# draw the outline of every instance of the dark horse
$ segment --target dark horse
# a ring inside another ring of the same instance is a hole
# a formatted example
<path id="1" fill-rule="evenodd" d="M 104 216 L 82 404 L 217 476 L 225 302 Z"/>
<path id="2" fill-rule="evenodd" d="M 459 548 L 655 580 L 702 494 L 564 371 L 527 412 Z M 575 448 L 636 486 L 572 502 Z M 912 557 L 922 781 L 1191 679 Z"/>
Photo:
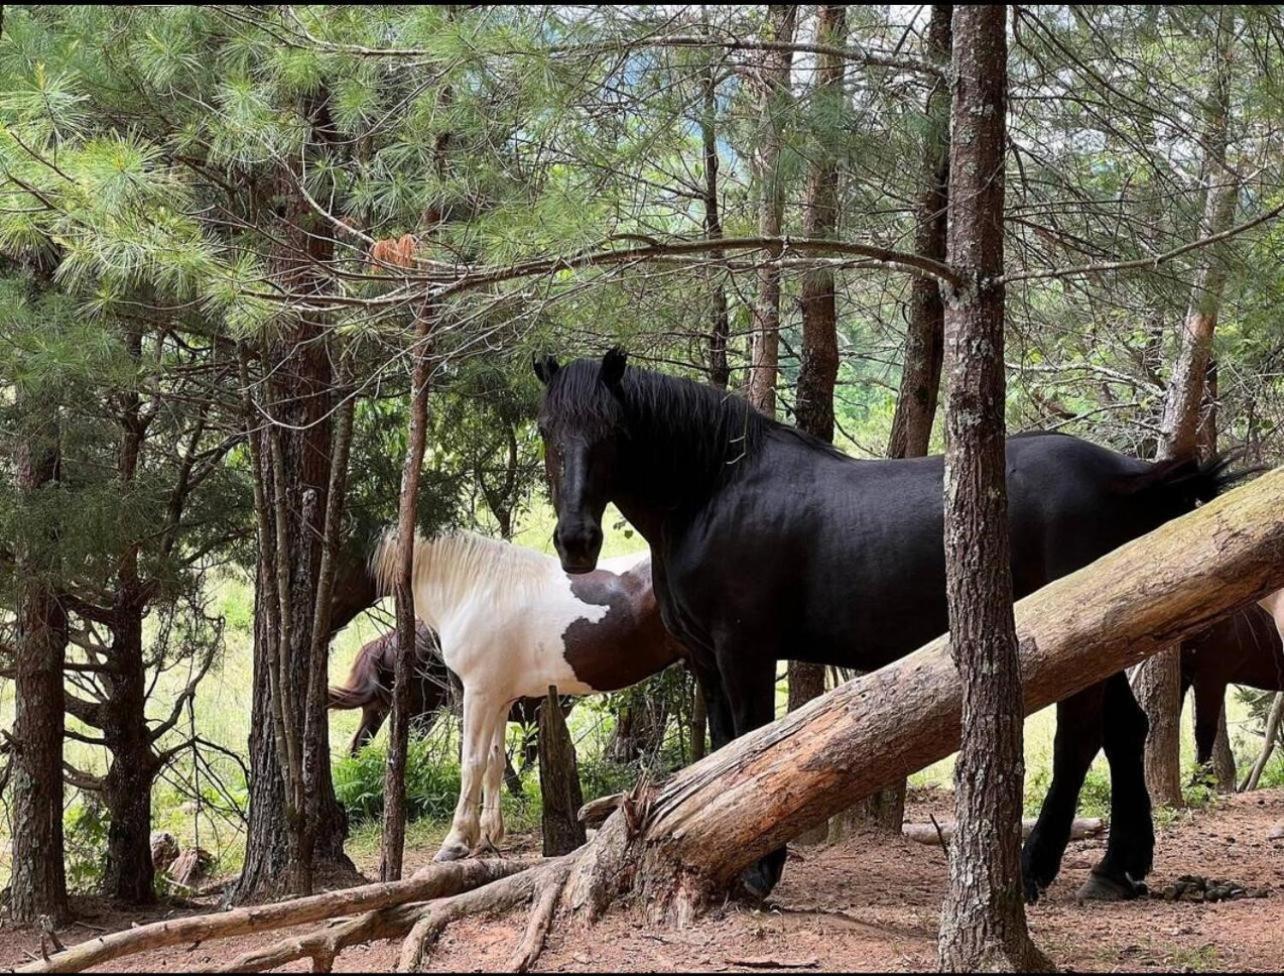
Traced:
<path id="1" fill-rule="evenodd" d="M 589 572 L 601 549 L 603 508 L 612 501 L 651 545 L 654 584 L 665 625 L 687 647 L 707 698 L 715 747 L 774 719 L 776 661 L 785 658 L 874 671 L 947 631 L 941 457 L 890 461 L 858 460 L 753 410 L 744 400 L 709 386 L 628 367 L 624 353 L 614 349 L 601 360 L 578 360 L 561 369 L 552 358 L 535 363 L 545 389 L 539 420 L 557 523 L 554 542 L 567 572 Z M 1021 597 L 1211 499 L 1225 480 L 1221 464 L 1143 463 L 1066 435 L 1025 435 L 1007 442 L 1007 476 L 1014 590 Z M 1084 777 L 1095 754 L 1104 746 L 1113 776 L 1109 846 L 1084 895 L 1112 899 L 1134 897 L 1152 866 L 1153 829 L 1142 765 L 1147 722 L 1122 673 L 1059 704 L 1053 783 L 1023 854 L 1026 896 L 1033 901 L 1058 873 Z M 777 882 L 785 856 L 782 849 L 745 873 L 749 891 L 764 894 Z"/>
<path id="2" fill-rule="evenodd" d="M 375 736 L 390 713 L 398 645 L 396 631 L 391 630 L 361 646 L 343 684 L 329 687 L 328 708 L 332 710 L 362 709 L 362 717 L 349 747 L 349 754 L 354 755 Z M 412 685 L 410 714 L 424 732 L 430 729 L 438 714 L 461 701 L 463 690 L 460 681 L 446 666 L 432 631 L 416 620 L 416 651 L 415 680 Z M 508 720 L 530 730 L 534 729 L 540 699 L 523 698 L 513 703 Z M 529 766 L 536 759 L 536 737 L 529 733 L 523 742 L 522 768 Z M 512 792 L 520 793 L 520 781 L 510 765 L 506 770 L 506 779 Z M 568 698 L 563 703 L 563 711 L 568 714 L 574 701 Z"/>
<path id="3" fill-rule="evenodd" d="M 1266 691 L 1284 691 L 1284 642 L 1281 637 L 1281 625 L 1264 606 L 1252 604 L 1220 620 L 1181 644 L 1181 679 L 1183 700 L 1188 689 L 1194 689 L 1194 725 L 1197 760 L 1202 768 L 1210 764 L 1228 684 L 1240 684 Z"/>

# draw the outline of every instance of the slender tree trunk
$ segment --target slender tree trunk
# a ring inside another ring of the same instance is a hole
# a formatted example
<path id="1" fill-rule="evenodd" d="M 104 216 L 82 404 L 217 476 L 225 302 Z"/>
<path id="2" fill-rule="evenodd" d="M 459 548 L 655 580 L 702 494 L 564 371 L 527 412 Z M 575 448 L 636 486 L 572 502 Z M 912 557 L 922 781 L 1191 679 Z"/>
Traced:
<path id="1" fill-rule="evenodd" d="M 1197 452 L 1201 461 L 1210 461 L 1216 456 L 1218 449 L 1218 372 L 1216 360 L 1210 360 L 1205 379 L 1203 409 L 1199 427 Z M 1233 793 L 1237 784 L 1237 772 L 1235 759 L 1230 743 L 1224 697 L 1219 715 L 1218 727 L 1213 746 L 1213 773 L 1217 790 L 1222 793 Z"/>
<path id="2" fill-rule="evenodd" d="M 788 50 L 763 51 L 757 75 L 760 103 L 759 112 L 758 149 L 753 158 L 753 175 L 759 191 L 758 233 L 764 237 L 780 237 L 784 216 L 785 184 L 781 170 L 781 157 L 784 147 L 785 116 L 791 99 L 792 52 Z M 776 411 L 781 288 L 779 267 L 774 263 L 779 256 L 779 248 L 771 248 L 757 272 L 757 293 L 752 314 L 751 336 L 752 340 L 751 365 L 747 392 L 749 401 L 766 415 L 774 416 Z M 768 13 L 767 40 L 788 43 L 793 41 L 797 20 L 797 5 L 771 5 Z"/>
<path id="3" fill-rule="evenodd" d="M 398 650 L 389 727 L 389 747 L 384 789 L 385 802 L 380 870 L 381 881 L 395 881 L 401 878 L 406 820 L 405 787 L 406 759 L 412 708 L 411 694 L 415 676 L 415 621 L 412 577 L 418 491 L 426 444 L 430 382 L 429 348 L 434 310 L 425 306 L 418 315 L 411 354 L 412 364 L 409 431 L 400 491 L 397 536 L 398 575 L 395 592 Z"/>
<path id="4" fill-rule="evenodd" d="M 1184 322 L 1178 356 L 1169 381 L 1161 427 L 1159 458 L 1164 459 L 1190 457 L 1196 455 L 1206 376 L 1211 359 L 1213 340 L 1226 278 L 1225 248 L 1205 248 L 1200 254 L 1201 263 L 1196 273 Z M 1180 650 L 1174 647 L 1145 663 L 1134 676 L 1133 687 L 1150 723 L 1146 747 L 1146 779 L 1153 801 L 1176 808 L 1183 803 L 1180 761 Z M 1238 188 L 1235 175 L 1227 163 L 1230 115 L 1231 47 L 1234 13 L 1230 8 L 1218 8 L 1216 38 L 1211 52 L 1213 83 L 1207 101 L 1204 168 L 1205 200 L 1200 236 L 1222 233 L 1232 225 Z"/>
<path id="5" fill-rule="evenodd" d="M 723 234 L 720 218 L 719 185 L 718 178 L 720 161 L 717 146 L 717 86 L 714 65 L 711 60 L 703 72 L 701 129 L 704 178 L 703 201 L 705 237 L 710 240 L 722 239 Z M 723 256 L 722 251 L 714 250 L 708 255 L 712 266 L 709 271 L 710 308 L 709 359 L 708 371 L 710 383 L 725 390 L 730 380 L 728 349 L 730 333 L 729 313 L 723 271 L 717 267 Z"/>
<path id="6" fill-rule="evenodd" d="M 834 394 L 839 364 L 834 272 L 828 268 L 805 273 L 802 282 L 802 352 L 795 401 L 797 427 L 825 441 L 832 442 L 834 433 Z M 834 238 L 838 230 L 840 193 L 836 138 L 830 134 L 821 134 L 807 178 L 804 203 L 804 232 L 807 237 Z M 817 104 L 825 103 L 825 117 L 833 117 L 844 98 L 844 58 L 831 54 L 819 55 L 817 88 L 812 97 Z M 789 710 L 795 709 L 825 692 L 824 665 L 792 661 L 788 662 Z M 817 43 L 841 47 L 846 43 L 845 6 L 821 5 L 817 14 Z M 827 835 L 823 825 L 799 838 L 803 843 L 823 841 Z"/>
<path id="7" fill-rule="evenodd" d="M 936 412 L 943 357 L 944 303 L 936 282 L 915 276 L 911 285 L 911 300 L 903 367 L 887 455 L 893 458 L 918 457 L 927 455 Z M 950 93 L 943 79 L 935 83 L 927 98 L 924 114 L 929 124 L 924 140 L 915 217 L 915 253 L 944 262 L 946 258 L 946 217 L 949 146 Z M 829 840 L 839 840 L 852 828 L 863 826 L 899 833 L 904 817 L 907 783 L 902 781 L 854 805 L 850 810 L 830 821 Z M 946 69 L 951 57 L 951 5 L 932 5 L 924 56 Z"/>
<path id="8" fill-rule="evenodd" d="M 692 680 L 693 689 L 691 701 L 691 756 L 692 762 L 698 761 L 706 755 L 707 747 L 707 741 L 706 737 L 708 721 L 707 706 L 702 689 L 698 681 Z"/>
<path id="9" fill-rule="evenodd" d="M 146 713 L 147 687 L 143 640 L 143 621 L 148 601 L 139 577 L 138 544 L 128 540 L 119 562 L 111 611 L 110 671 L 101 679 L 107 694 L 101 708 L 101 731 L 111 758 L 107 772 L 102 781 L 102 796 L 109 815 L 108 846 L 102 890 L 111 897 L 130 904 L 150 904 L 155 901 L 154 870 L 151 854 L 151 791 L 159 766 L 152 744 Z M 134 484 L 143 453 L 148 420 L 143 416 L 141 396 L 132 388 L 122 395 L 119 416 L 120 438 L 117 464 L 120 489 L 127 493 Z M 126 327 L 123 342 L 136 369 L 142 362 L 142 333 L 137 326 Z"/>
<path id="10" fill-rule="evenodd" d="M 944 303 L 936 282 L 915 276 L 911 285 L 911 303 L 902 373 L 887 454 L 894 459 L 927 455 L 938 401 L 943 353 Z M 948 199 L 950 94 L 945 80 L 936 81 L 926 100 L 925 114 L 927 125 L 919 178 L 920 187 L 915 208 L 915 252 L 943 262 L 946 256 L 946 212 Z M 933 63 L 948 67 L 950 55 L 952 5 L 932 5 L 925 55 Z"/>
<path id="11" fill-rule="evenodd" d="M 17 623 L 15 673 L 15 715 L 10 746 L 13 757 L 12 786 L 12 871 L 9 889 L 9 912 L 17 923 L 35 923 L 44 915 L 58 924 L 69 915 L 64 867 L 63 824 L 63 739 L 64 703 L 63 670 L 68 637 L 67 616 L 55 595 L 57 534 L 39 497 L 55 490 L 59 475 L 60 435 L 58 414 L 18 392 L 19 425 L 15 456 L 16 485 L 20 504 L 33 513 L 30 523 L 19 520 L 24 530 L 16 541 Z"/>
<path id="12" fill-rule="evenodd" d="M 1020 858 L 1023 787 L 1023 699 L 1010 570 L 1005 465 L 1004 289 L 997 280 L 1004 270 L 1003 232 L 1007 69 L 1005 5 L 959 6 L 954 15 L 954 85 L 950 183 L 949 261 L 965 282 L 946 312 L 946 358 L 949 387 L 946 409 L 945 540 L 951 652 L 962 681 L 962 741 L 955 771 L 956 831 L 950 853 L 950 879 L 940 931 L 940 964 L 943 971 L 1040 971 L 1050 966 L 1030 941 L 1025 919 Z"/>

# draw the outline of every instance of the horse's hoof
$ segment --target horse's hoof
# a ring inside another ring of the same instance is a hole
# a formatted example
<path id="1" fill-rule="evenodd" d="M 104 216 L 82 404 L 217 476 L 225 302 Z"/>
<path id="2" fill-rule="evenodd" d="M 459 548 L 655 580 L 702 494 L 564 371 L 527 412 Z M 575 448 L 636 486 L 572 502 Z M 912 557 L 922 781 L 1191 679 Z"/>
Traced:
<path id="1" fill-rule="evenodd" d="M 1076 900 L 1080 903 L 1088 901 L 1118 902 L 1134 900 L 1145 895 L 1148 890 L 1144 883 L 1117 879 L 1093 873 L 1085 883 L 1076 891 Z"/>
<path id="2" fill-rule="evenodd" d="M 1281 821 L 1274 826 L 1267 835 L 1267 840 L 1284 840 L 1284 821 Z"/>
<path id="3" fill-rule="evenodd" d="M 471 852 L 468 847 L 460 843 L 443 844 L 443 845 L 434 857 L 434 861 L 439 862 L 447 862 L 459 860 L 467 858 Z"/>
<path id="4" fill-rule="evenodd" d="M 771 872 L 766 870 L 759 864 L 746 870 L 741 876 L 740 881 L 742 889 L 746 896 L 755 901 L 763 901 L 770 895 L 775 886 L 777 879 L 771 877 Z"/>
<path id="5" fill-rule="evenodd" d="M 1037 904 L 1042 894 L 1043 888 L 1034 880 L 1028 877 L 1023 880 L 1025 902 L 1030 905 Z"/>

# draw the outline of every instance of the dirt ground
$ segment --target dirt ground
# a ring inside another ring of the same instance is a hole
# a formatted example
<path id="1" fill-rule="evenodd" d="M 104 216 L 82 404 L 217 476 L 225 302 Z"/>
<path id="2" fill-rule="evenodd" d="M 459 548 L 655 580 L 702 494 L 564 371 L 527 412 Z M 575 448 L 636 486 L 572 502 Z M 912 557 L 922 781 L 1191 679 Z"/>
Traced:
<path id="1" fill-rule="evenodd" d="M 913 971 L 934 968 L 937 922 L 947 873 L 943 851 L 902 839 L 857 835 L 837 845 L 802 848 L 790 859 L 782 884 L 761 909 L 730 903 L 685 930 L 651 927 L 628 912 L 616 913 L 589 930 L 553 930 L 537 968 L 542 971 Z M 1062 969 L 1077 971 L 1277 971 L 1284 954 L 1284 843 L 1265 840 L 1272 825 L 1284 818 L 1284 790 L 1231 798 L 1210 809 L 1185 814 L 1161 831 L 1152 883 L 1160 887 L 1187 873 L 1230 879 L 1251 888 L 1270 888 L 1269 898 L 1210 904 L 1173 903 L 1146 900 L 1125 904 L 1076 904 L 1073 894 L 1104 847 L 1101 838 L 1071 844 L 1061 879 L 1029 915 L 1034 937 Z M 430 958 L 435 970 L 483 972 L 502 969 L 524 926 L 524 914 L 473 920 L 449 928 Z M 127 971 L 177 971 L 207 969 L 286 933 L 275 933 L 149 953 L 118 962 Z M 165 911 L 129 918 L 93 902 L 82 902 L 84 925 L 72 925 L 59 934 L 69 943 L 96 936 L 97 932 L 164 917 Z M 395 965 L 397 945 L 383 944 L 346 951 L 336 962 L 335 971 L 390 971 Z M 25 962 L 39 941 L 30 931 L 0 930 L 0 966 Z M 912 798 L 909 817 L 917 821 L 950 816 L 949 796 L 930 794 Z M 427 860 L 431 851 L 417 851 L 409 858 L 411 870 Z M 530 855 L 528 840 L 513 845 L 511 856 Z"/>

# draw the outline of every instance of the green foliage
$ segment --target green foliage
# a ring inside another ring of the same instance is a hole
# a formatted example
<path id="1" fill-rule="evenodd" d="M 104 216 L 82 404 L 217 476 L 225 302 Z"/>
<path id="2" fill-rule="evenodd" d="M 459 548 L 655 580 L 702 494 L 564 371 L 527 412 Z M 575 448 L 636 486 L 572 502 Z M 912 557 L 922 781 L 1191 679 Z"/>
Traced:
<path id="1" fill-rule="evenodd" d="M 445 762 L 429 740 L 419 737 L 411 737 L 407 757 L 407 819 L 431 818 L 439 820 L 449 819 L 458 797 L 460 786 L 460 770 L 458 764 Z M 337 798 L 354 824 L 382 818 L 384 779 L 387 766 L 387 751 L 385 746 L 372 744 L 360 751 L 356 756 L 343 759 L 334 765 L 333 775 Z"/>
<path id="2" fill-rule="evenodd" d="M 64 815 L 65 868 L 69 889 L 84 892 L 92 890 L 102 877 L 106 862 L 109 822 L 106 810 L 98 799 L 90 794 L 82 794 L 79 800 L 69 807 Z"/>

